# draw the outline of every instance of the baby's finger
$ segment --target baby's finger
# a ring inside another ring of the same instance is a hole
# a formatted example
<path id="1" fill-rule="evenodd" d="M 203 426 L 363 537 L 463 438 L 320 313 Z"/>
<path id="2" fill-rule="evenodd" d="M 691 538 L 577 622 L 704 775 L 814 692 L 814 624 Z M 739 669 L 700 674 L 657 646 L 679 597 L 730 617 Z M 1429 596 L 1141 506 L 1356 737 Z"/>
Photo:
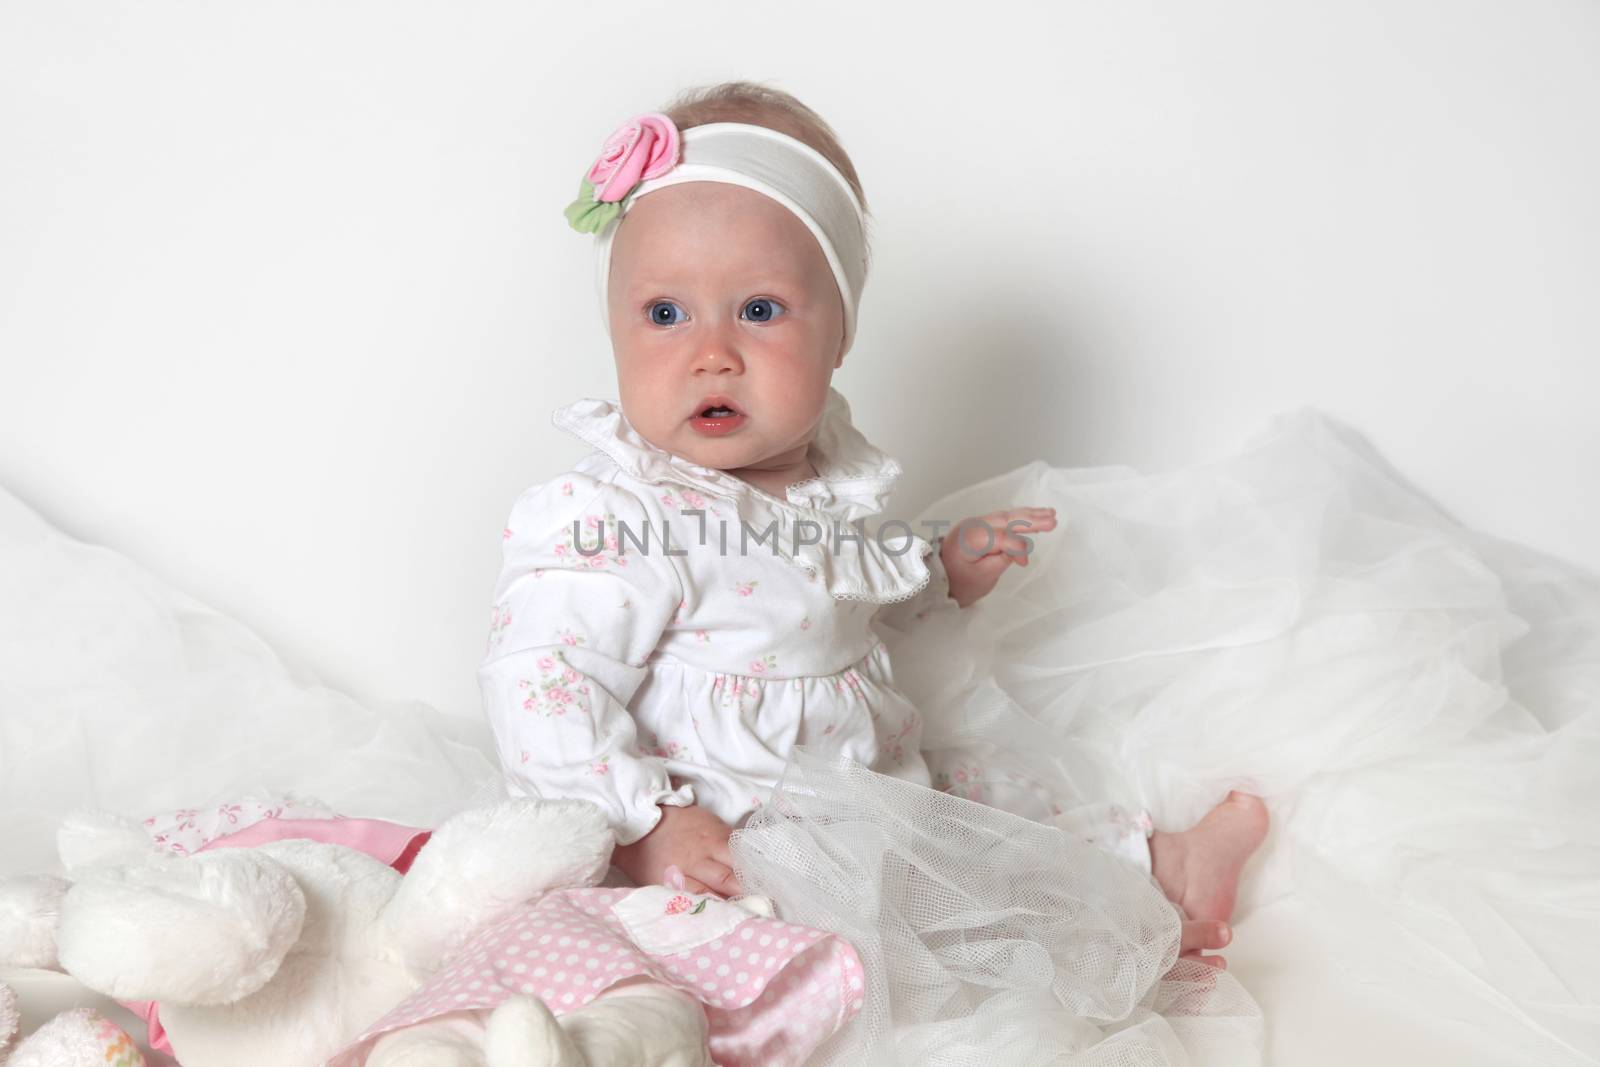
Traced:
<path id="1" fill-rule="evenodd" d="M 1226 970 L 1226 961 L 1224 957 L 1217 955 L 1204 955 L 1197 951 L 1181 953 L 1180 958 L 1194 961 L 1219 970 Z"/>
<path id="2" fill-rule="evenodd" d="M 1055 512 L 1053 508 L 1026 507 L 1001 510 L 985 517 L 986 521 L 1002 529 L 1011 523 L 1016 522 L 1019 528 L 1026 522 L 1026 529 L 1033 530 L 1053 529 L 1056 524 Z"/>
<path id="3" fill-rule="evenodd" d="M 991 522 L 986 519 L 965 528 L 958 543 L 958 547 L 961 558 L 970 562 L 1001 553 L 1009 554 L 1019 552 L 1024 546 L 1018 535 L 1007 531 L 1002 523 Z"/>
<path id="4" fill-rule="evenodd" d="M 741 890 L 739 884 L 730 867 L 708 857 L 695 864 L 692 872 L 694 877 L 710 887 L 711 891 L 723 896 L 737 896 Z"/>
<path id="5" fill-rule="evenodd" d="M 1007 556 L 1014 562 L 1020 565 L 1026 566 L 1031 553 L 1032 545 L 1016 534 L 1004 534 L 997 538 L 997 550 Z"/>
<path id="6" fill-rule="evenodd" d="M 701 895 L 717 895 L 716 890 L 693 877 L 683 876 L 680 885 L 673 888 L 678 888 L 685 892 Z"/>
<path id="7" fill-rule="evenodd" d="M 1029 520 L 1024 522 L 1013 519 L 1008 519 L 998 527 L 1000 538 L 1019 541 L 1025 537 L 1030 541 L 1036 539 L 1039 535 L 1055 529 L 1056 523 L 1053 517 Z"/>
<path id="8" fill-rule="evenodd" d="M 1216 920 L 1184 920 L 1182 924 L 1180 949 L 1182 953 L 1196 952 L 1206 949 L 1219 949 L 1225 947 L 1231 939 L 1231 931 L 1226 923 Z"/>
<path id="9" fill-rule="evenodd" d="M 728 841 L 724 839 L 712 848 L 711 857 L 729 869 L 729 877 L 733 890 L 729 895 L 739 895 L 743 893 L 743 888 L 737 877 L 733 872 L 734 863 Z"/>
<path id="10" fill-rule="evenodd" d="M 711 858 L 731 870 L 734 866 L 729 839 L 724 837 L 711 843 L 709 854 Z"/>
<path id="11" fill-rule="evenodd" d="M 1031 546 L 1017 535 L 998 534 L 986 549 L 981 545 L 976 546 L 970 551 L 963 553 L 962 562 L 986 570 L 1003 570 L 1006 564 L 1016 564 L 1026 566 L 1031 552 Z"/>

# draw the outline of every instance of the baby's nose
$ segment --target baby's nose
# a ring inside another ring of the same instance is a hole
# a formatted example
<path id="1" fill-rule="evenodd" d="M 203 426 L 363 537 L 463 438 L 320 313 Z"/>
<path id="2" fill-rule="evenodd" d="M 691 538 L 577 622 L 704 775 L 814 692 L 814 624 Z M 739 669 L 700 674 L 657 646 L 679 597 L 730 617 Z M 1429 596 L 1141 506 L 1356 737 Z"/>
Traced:
<path id="1" fill-rule="evenodd" d="M 697 372 L 712 373 L 741 373 L 743 368 L 743 361 L 734 345 L 721 338 L 713 338 L 702 346 L 698 355 L 696 368 Z"/>

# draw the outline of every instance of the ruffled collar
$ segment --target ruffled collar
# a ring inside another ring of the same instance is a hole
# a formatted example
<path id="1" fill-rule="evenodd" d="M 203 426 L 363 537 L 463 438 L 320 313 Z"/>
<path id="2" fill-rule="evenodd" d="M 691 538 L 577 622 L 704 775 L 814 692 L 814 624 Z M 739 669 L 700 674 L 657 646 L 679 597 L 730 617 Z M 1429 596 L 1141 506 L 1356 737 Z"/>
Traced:
<path id="1" fill-rule="evenodd" d="M 893 555 L 872 534 L 833 550 L 833 520 L 845 525 L 881 512 L 902 470 L 898 462 L 871 444 L 851 422 L 848 404 L 842 394 L 830 387 L 823 417 L 808 454 L 817 476 L 787 486 L 785 500 L 774 496 L 727 472 L 698 465 L 649 443 L 628 422 L 618 404 L 588 397 L 555 410 L 553 424 L 575 435 L 611 459 L 627 475 L 644 483 L 682 486 L 732 503 L 740 515 L 763 529 L 768 521 L 777 521 L 782 535 L 779 553 L 815 576 L 823 575 L 835 597 L 885 603 L 910 597 L 930 580 L 923 558 L 930 546 L 912 534 L 913 544 L 902 550 L 900 537 L 895 538 Z M 824 529 L 824 545 L 795 544 L 793 524 L 803 518 Z"/>
<path id="2" fill-rule="evenodd" d="M 787 487 L 787 500 L 780 500 L 727 472 L 698 465 L 649 443 L 628 423 L 619 406 L 605 400 L 583 399 L 554 411 L 553 422 L 609 456 L 631 476 L 645 482 L 681 484 L 725 499 L 738 500 L 748 495 L 808 511 L 822 511 L 848 522 L 881 512 L 902 470 L 898 462 L 871 444 L 851 422 L 848 404 L 842 394 L 830 387 L 823 417 L 808 455 L 818 475 Z"/>

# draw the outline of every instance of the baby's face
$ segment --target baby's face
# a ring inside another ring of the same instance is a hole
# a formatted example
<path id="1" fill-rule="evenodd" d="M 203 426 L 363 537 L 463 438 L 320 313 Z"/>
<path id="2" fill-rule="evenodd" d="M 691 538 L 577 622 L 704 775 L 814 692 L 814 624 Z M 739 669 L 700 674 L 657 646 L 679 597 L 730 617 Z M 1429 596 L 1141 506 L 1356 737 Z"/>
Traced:
<path id="1" fill-rule="evenodd" d="M 801 462 L 820 422 L 833 370 L 842 362 L 844 303 L 817 240 L 791 212 L 761 193 L 723 183 L 689 182 L 641 197 L 623 218 L 612 245 L 608 311 L 622 406 L 629 423 L 653 445 L 708 468 L 786 471 Z M 738 414 L 704 417 L 707 407 L 719 402 Z"/>

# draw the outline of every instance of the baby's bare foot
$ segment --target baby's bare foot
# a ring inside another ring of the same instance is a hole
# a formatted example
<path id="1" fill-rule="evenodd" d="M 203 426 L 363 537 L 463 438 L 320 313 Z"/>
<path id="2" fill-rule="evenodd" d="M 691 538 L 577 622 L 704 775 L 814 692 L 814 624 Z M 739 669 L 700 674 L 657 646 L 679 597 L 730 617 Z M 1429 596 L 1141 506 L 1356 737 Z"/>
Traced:
<path id="1" fill-rule="evenodd" d="M 1240 872 L 1250 855 L 1260 846 L 1268 829 L 1268 812 L 1258 796 L 1235 791 L 1191 829 L 1180 833 L 1153 833 L 1150 842 L 1153 875 L 1167 896 L 1192 920 L 1230 920 L 1234 908 Z"/>

